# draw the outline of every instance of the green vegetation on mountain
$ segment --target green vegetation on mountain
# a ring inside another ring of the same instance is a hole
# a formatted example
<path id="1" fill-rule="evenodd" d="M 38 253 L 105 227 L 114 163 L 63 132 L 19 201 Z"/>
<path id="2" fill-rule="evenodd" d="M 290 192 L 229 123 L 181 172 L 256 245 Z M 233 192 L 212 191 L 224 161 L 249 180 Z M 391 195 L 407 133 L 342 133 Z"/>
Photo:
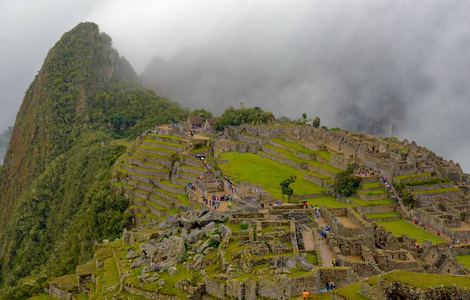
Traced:
<path id="1" fill-rule="evenodd" d="M 18 113 L 9 148 L 0 176 L 1 212 L 0 225 L 3 229 L 0 234 L 3 246 L 1 268 L 2 297 L 6 299 L 22 299 L 33 293 L 46 278 L 65 274 L 73 270 L 75 265 L 85 262 L 91 258 L 93 244 L 105 238 L 114 240 L 130 220 L 130 215 L 124 212 L 129 202 L 110 189 L 111 166 L 126 149 L 124 140 L 112 141 L 118 138 L 134 138 L 143 131 L 157 124 L 183 120 L 188 116 L 188 112 L 169 100 L 158 97 L 154 92 L 138 86 L 137 77 L 128 62 L 111 47 L 111 39 L 105 34 L 99 32 L 98 26 L 92 23 L 81 23 L 62 37 L 50 51 L 43 66 L 27 91 L 22 105 Z"/>
<path id="2" fill-rule="evenodd" d="M 216 121 L 214 127 L 217 130 L 222 130 L 228 126 L 235 126 L 247 123 L 250 124 L 257 124 L 268 123 L 274 121 L 274 115 L 268 111 L 264 111 L 258 107 L 248 108 L 242 107 L 238 109 L 232 107 L 228 107 L 224 112 Z"/>

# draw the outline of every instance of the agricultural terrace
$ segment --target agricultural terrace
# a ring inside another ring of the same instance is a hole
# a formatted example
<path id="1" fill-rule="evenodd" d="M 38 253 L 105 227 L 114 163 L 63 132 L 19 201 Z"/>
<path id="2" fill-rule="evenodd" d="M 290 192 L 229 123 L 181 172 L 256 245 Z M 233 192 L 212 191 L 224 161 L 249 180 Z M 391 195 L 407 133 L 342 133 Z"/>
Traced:
<path id="1" fill-rule="evenodd" d="M 385 229 L 392 232 L 392 234 L 398 237 L 401 237 L 403 233 L 404 233 L 411 237 L 416 239 L 417 243 L 421 244 L 425 238 L 429 240 L 434 244 L 439 243 L 444 243 L 448 242 L 444 239 L 413 225 L 406 221 L 402 220 L 396 220 L 392 221 L 384 221 L 376 222 L 378 225 L 382 225 Z"/>
<path id="2" fill-rule="evenodd" d="M 264 190 L 269 192 L 271 196 L 282 199 L 281 189 L 279 183 L 291 175 L 297 176 L 296 180 L 291 186 L 294 191 L 294 195 L 307 195 L 324 193 L 326 189 L 318 185 L 312 183 L 304 179 L 305 172 L 294 167 L 288 166 L 270 159 L 262 157 L 257 154 L 232 152 L 223 152 L 220 158 L 222 160 L 228 160 L 228 163 L 223 163 L 219 164 L 220 169 L 228 176 L 234 178 L 236 182 L 247 181 L 253 184 L 262 186 Z"/>

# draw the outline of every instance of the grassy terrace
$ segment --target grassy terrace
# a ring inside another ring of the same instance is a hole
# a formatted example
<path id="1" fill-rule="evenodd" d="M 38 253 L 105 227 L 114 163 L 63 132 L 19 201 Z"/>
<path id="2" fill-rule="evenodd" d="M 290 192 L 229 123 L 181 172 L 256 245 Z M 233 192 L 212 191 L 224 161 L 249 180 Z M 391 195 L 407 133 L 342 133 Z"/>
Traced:
<path id="1" fill-rule="evenodd" d="M 470 270 L 470 254 L 465 254 L 467 255 L 457 255 L 456 257 L 458 262 L 462 264 L 469 270 Z"/>
<path id="2" fill-rule="evenodd" d="M 324 196 L 320 197 L 305 199 L 309 205 L 313 205 L 313 206 L 317 205 L 319 207 L 323 205 L 323 206 L 331 208 L 346 207 L 348 206 L 353 207 L 351 204 L 337 201 L 335 197 L 329 196 Z"/>
<path id="3" fill-rule="evenodd" d="M 439 189 L 429 190 L 413 191 L 413 193 L 420 194 L 437 193 L 444 192 L 458 191 L 460 189 L 456 187 L 451 187 L 453 188 L 445 188 Z"/>
<path id="4" fill-rule="evenodd" d="M 373 182 L 371 183 L 364 183 L 363 182 L 362 187 L 367 188 L 383 188 L 383 185 L 381 183 L 377 182 Z"/>
<path id="5" fill-rule="evenodd" d="M 377 219 L 390 218 L 397 217 L 400 215 L 396 212 L 386 212 L 388 213 L 383 213 L 367 214 L 366 216 L 371 219 Z"/>
<path id="6" fill-rule="evenodd" d="M 357 197 L 349 197 L 348 199 L 352 202 L 358 205 L 363 206 L 367 206 L 386 205 L 394 203 L 391 200 L 387 199 L 375 200 L 369 201 L 365 201 Z"/>
<path id="7" fill-rule="evenodd" d="M 291 175 L 297 176 L 296 182 L 291 185 L 294 191 L 294 195 L 320 194 L 326 191 L 324 187 L 314 184 L 304 179 L 305 172 L 297 169 L 258 155 L 250 153 L 225 152 L 221 154 L 221 160 L 228 160 L 229 164 L 220 164 L 219 166 L 225 174 L 235 179 L 235 181 L 248 181 L 254 184 L 260 185 L 274 197 L 282 199 L 281 189 L 279 183 Z"/>
<path id="8" fill-rule="evenodd" d="M 295 157 L 294 152 L 289 150 L 284 149 L 268 144 L 263 145 L 268 148 L 278 152 L 285 155 L 286 158 L 294 162 L 299 163 L 306 163 L 316 167 L 319 167 L 326 170 L 331 172 L 336 173 L 340 172 L 340 170 L 330 165 L 321 163 L 316 160 L 306 160 L 301 158 Z"/>
<path id="9" fill-rule="evenodd" d="M 416 178 L 420 177 L 431 176 L 431 173 L 427 172 L 429 173 L 424 173 L 412 174 L 396 176 L 392 177 L 395 179 L 403 179 Z"/>
<path id="10" fill-rule="evenodd" d="M 327 151 L 316 151 L 308 149 L 304 146 L 299 144 L 286 141 L 280 138 L 273 138 L 272 141 L 277 142 L 275 143 L 281 144 L 294 150 L 300 152 L 310 154 L 315 154 L 322 157 L 327 160 L 330 161 L 331 157 L 331 154 Z"/>
<path id="11" fill-rule="evenodd" d="M 183 148 L 186 146 L 179 143 L 173 143 L 159 140 L 147 139 L 146 141 L 153 144 L 160 144 L 165 145 L 178 147 Z"/>
<path id="12" fill-rule="evenodd" d="M 384 189 L 380 190 L 369 190 L 371 191 L 358 190 L 358 194 L 359 193 L 367 195 L 370 195 L 385 194 L 383 195 L 387 194 L 387 191 Z"/>
<path id="13" fill-rule="evenodd" d="M 389 281 L 396 282 L 401 282 L 411 286 L 425 290 L 431 287 L 440 286 L 446 286 L 450 287 L 454 285 L 465 288 L 470 288 L 470 278 L 467 276 L 458 276 L 439 274 L 418 273 L 414 272 L 398 271 L 395 271 L 382 275 L 382 279 Z"/>
<path id="14" fill-rule="evenodd" d="M 153 136 L 157 136 L 167 138 L 176 140 L 181 141 L 185 141 L 185 140 L 180 138 L 180 137 L 172 135 L 156 134 L 158 135 L 152 134 Z"/>
<path id="15" fill-rule="evenodd" d="M 375 222 L 379 225 L 382 225 L 385 229 L 392 232 L 395 236 L 400 237 L 404 233 L 413 238 L 417 239 L 417 243 L 421 244 L 425 238 L 429 240 L 434 244 L 439 243 L 444 243 L 447 241 L 442 238 L 428 232 L 420 228 L 415 226 L 408 222 L 403 220 L 396 220 L 392 221 L 383 221 Z"/>

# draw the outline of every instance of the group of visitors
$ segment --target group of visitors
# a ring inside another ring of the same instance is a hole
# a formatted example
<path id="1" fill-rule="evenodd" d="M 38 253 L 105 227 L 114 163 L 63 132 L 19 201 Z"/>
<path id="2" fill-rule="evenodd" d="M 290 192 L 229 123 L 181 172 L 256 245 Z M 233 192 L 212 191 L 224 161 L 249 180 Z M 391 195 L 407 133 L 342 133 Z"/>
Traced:
<path id="1" fill-rule="evenodd" d="M 339 267 L 340 265 L 340 260 L 335 258 L 334 260 L 333 258 L 332 265 L 334 267 Z"/>
<path id="2" fill-rule="evenodd" d="M 215 210 L 217 210 L 219 206 L 220 208 L 220 203 L 223 201 L 228 201 L 227 205 L 228 209 L 231 209 L 232 205 L 232 197 L 228 196 L 227 194 L 219 196 L 215 194 L 214 192 L 209 201 L 204 195 L 203 197 L 203 201 L 206 205 L 210 205 Z"/>
<path id="3" fill-rule="evenodd" d="M 320 233 L 321 233 L 321 236 L 326 240 L 328 235 L 331 230 L 331 226 L 329 225 L 328 225 L 323 229 L 322 229 Z"/>
<path id="4" fill-rule="evenodd" d="M 191 183 L 188 183 L 188 186 L 190 190 L 195 191 L 196 190 L 195 186 Z"/>
<path id="5" fill-rule="evenodd" d="M 356 176 L 366 177 L 378 175 L 380 175 L 380 170 L 375 170 L 372 168 L 360 168 L 354 172 Z"/>

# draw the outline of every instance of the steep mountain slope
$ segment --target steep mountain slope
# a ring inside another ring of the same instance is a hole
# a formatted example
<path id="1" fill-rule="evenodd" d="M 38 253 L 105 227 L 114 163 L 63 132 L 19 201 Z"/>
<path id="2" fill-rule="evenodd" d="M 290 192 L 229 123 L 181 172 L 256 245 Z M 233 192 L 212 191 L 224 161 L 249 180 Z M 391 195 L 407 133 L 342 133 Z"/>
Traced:
<path id="1" fill-rule="evenodd" d="M 49 52 L 42 67 L 27 91 L 16 120 L 0 177 L 0 197 L 1 279 L 5 290 L 2 294 L 7 298 L 22 298 L 45 276 L 64 273 L 77 263 L 91 254 L 92 242 L 106 237 L 113 238 L 129 220 L 129 216 L 122 213 L 127 208 L 127 201 L 111 192 L 109 184 L 110 169 L 117 157 L 125 151 L 126 141 L 114 142 L 116 138 L 135 137 L 141 132 L 159 122 L 166 122 L 186 117 L 187 112 L 168 100 L 160 98 L 153 92 L 137 85 L 137 77 L 129 63 L 111 46 L 111 38 L 104 33 L 100 33 L 97 25 L 92 23 L 81 23 L 63 36 Z M 19 280 L 29 275 L 28 281 Z"/>

